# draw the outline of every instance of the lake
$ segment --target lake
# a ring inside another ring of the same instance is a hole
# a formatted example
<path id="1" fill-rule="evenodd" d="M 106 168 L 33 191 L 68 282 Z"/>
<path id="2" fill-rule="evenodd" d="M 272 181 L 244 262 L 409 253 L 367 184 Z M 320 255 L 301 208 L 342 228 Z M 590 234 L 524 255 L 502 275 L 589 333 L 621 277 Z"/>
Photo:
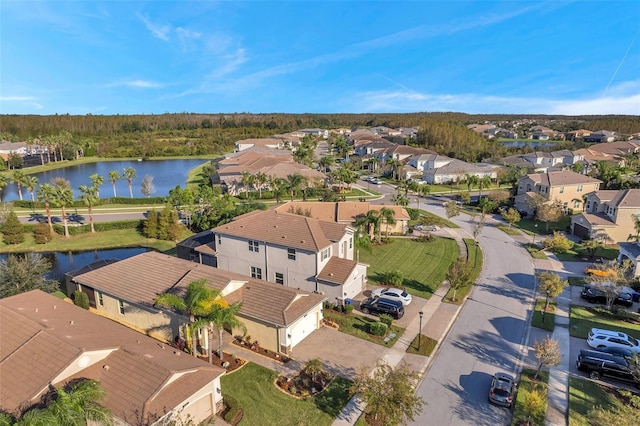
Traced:
<path id="1" fill-rule="evenodd" d="M 171 160 L 160 160 L 138 161 L 134 160 L 122 161 L 111 161 L 74 165 L 68 167 L 34 174 L 38 179 L 40 184 L 50 183 L 51 179 L 59 177 L 69 180 L 74 191 L 74 199 L 79 196 L 78 187 L 82 185 L 92 185 L 89 176 L 96 173 L 104 177 L 105 182 L 100 189 L 101 197 L 106 198 L 114 196 L 112 183 L 108 179 L 109 172 L 116 169 L 122 175 L 125 168 L 131 167 L 135 169 L 137 177 L 133 179 L 132 189 L 134 197 L 144 197 L 140 190 L 145 175 L 152 176 L 156 192 L 151 196 L 167 196 L 170 190 L 179 185 L 184 187 L 186 183 L 188 172 L 194 168 L 210 161 L 205 159 L 173 159 Z M 9 183 L 1 193 L 2 201 L 10 201 L 19 199 L 17 187 L 14 183 Z M 127 179 L 122 179 L 116 182 L 116 196 L 130 197 Z M 31 196 L 26 189 L 22 187 L 23 199 L 29 200 Z"/>
<path id="2" fill-rule="evenodd" d="M 100 260 L 115 259 L 122 260 L 149 251 L 145 248 L 136 247 L 134 248 L 124 248 L 96 250 L 81 252 L 47 252 L 39 253 L 49 261 L 52 265 L 51 270 L 47 277 L 52 279 L 63 280 L 66 272 L 81 268 L 87 265 Z M 7 260 L 8 254 L 0 254 L 0 260 Z"/>

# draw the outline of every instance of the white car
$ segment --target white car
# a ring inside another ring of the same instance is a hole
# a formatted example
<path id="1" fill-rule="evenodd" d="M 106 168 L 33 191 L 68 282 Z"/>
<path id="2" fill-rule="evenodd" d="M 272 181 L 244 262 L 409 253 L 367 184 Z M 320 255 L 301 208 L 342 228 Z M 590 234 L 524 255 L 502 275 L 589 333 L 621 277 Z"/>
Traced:
<path id="1" fill-rule="evenodd" d="M 395 288 L 386 288 L 382 287 L 376 289 L 372 291 L 372 296 L 387 299 L 398 301 L 401 301 L 403 305 L 409 305 L 412 300 L 412 296 L 405 291 L 401 289 Z"/>
<path id="2" fill-rule="evenodd" d="M 592 328 L 588 334 L 587 343 L 590 347 L 598 349 L 609 347 L 624 348 L 640 354 L 640 342 L 634 338 L 626 334 L 626 333 L 602 329 Z"/>

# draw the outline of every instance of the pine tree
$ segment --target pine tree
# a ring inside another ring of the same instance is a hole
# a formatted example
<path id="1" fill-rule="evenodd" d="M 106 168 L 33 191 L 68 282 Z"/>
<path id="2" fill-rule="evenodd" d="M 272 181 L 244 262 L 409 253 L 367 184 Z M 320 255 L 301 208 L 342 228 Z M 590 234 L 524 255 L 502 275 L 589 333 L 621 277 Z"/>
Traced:
<path id="1" fill-rule="evenodd" d="M 2 226 L 3 240 L 6 244 L 20 244 L 24 242 L 25 238 L 23 226 L 20 222 L 15 212 L 12 209 L 5 221 L 4 225 Z"/>
<path id="2" fill-rule="evenodd" d="M 181 229 L 177 216 L 176 212 L 173 210 L 169 210 L 169 217 L 168 232 L 167 232 L 169 240 L 173 241 L 177 241 L 180 235 Z"/>
<path id="3" fill-rule="evenodd" d="M 43 222 L 36 224 L 34 231 L 34 239 L 37 244 L 45 244 L 52 240 L 52 234 L 51 230 L 47 224 Z"/>
<path id="4" fill-rule="evenodd" d="M 147 212 L 147 219 L 144 223 L 143 228 L 144 235 L 148 238 L 158 238 L 158 230 L 159 232 L 158 225 L 159 227 L 158 218 L 158 214 L 155 209 L 151 209 L 153 210 Z"/>

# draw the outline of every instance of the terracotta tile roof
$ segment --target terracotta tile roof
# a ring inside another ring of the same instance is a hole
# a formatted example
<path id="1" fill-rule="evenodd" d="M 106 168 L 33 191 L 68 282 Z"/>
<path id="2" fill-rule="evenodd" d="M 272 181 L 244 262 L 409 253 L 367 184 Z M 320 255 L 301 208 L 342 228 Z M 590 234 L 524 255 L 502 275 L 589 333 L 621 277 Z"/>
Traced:
<path id="1" fill-rule="evenodd" d="M 379 210 L 385 207 L 394 211 L 395 220 L 410 220 L 408 212 L 404 207 L 395 205 L 374 205 L 368 202 L 349 201 L 339 202 L 302 202 L 292 201 L 275 207 L 275 210 L 281 213 L 293 213 L 299 209 L 304 212 L 309 212 L 312 218 L 324 221 L 351 223 L 361 214 L 365 214 L 370 210 Z"/>
<path id="2" fill-rule="evenodd" d="M 539 173 L 526 175 L 532 180 L 538 184 L 551 187 L 555 187 L 569 185 L 575 185 L 595 183 L 603 183 L 600 180 L 568 170 L 563 170 L 561 171 L 553 171 L 545 173 Z"/>
<path id="3" fill-rule="evenodd" d="M 336 241 L 337 236 L 342 236 L 346 231 L 346 225 L 330 222 L 322 221 L 299 215 L 281 212 L 273 210 L 255 211 L 237 217 L 231 222 L 217 227 L 212 230 L 215 234 L 240 237 L 249 240 L 255 240 L 309 251 L 318 252 L 331 244 L 331 240 Z"/>
<path id="4" fill-rule="evenodd" d="M 23 344 L 17 347 L 12 342 L 13 351 L 0 360 L 0 368 L 3 389 L 9 382 L 12 392 L 0 392 L 0 408 L 13 412 L 45 389 L 47 383 L 54 380 L 68 367 L 73 365 L 80 366 L 80 371 L 67 377 L 59 377 L 59 381 L 52 384 L 59 386 L 72 379 L 81 377 L 98 380 L 109 394 L 103 402 L 119 419 L 135 419 L 143 410 L 143 404 L 152 409 L 158 407 L 149 401 L 156 399 L 162 401 L 166 409 L 171 409 L 202 388 L 201 382 L 206 378 L 210 381 L 225 373 L 220 369 L 183 353 L 177 356 L 174 350 L 149 337 L 37 290 L 0 300 L 1 336 L 2 343 L 15 339 L 11 335 L 24 328 L 30 332 L 22 334 Z M 94 352 L 92 359 L 96 362 L 81 368 L 84 363 L 83 353 Z M 185 374 L 177 386 L 167 385 L 176 374 Z M 36 329 L 40 329 L 32 339 L 27 336 Z M 5 326 L 12 323 L 11 329 Z"/>
<path id="5" fill-rule="evenodd" d="M 118 262 L 107 267 L 75 277 L 74 281 L 82 283 L 90 287 L 132 303 L 147 306 L 152 306 L 157 295 L 170 292 L 183 296 L 189 283 L 201 279 L 207 279 L 210 287 L 222 292 L 228 303 L 242 302 L 240 316 L 256 319 L 285 327 L 294 316 L 300 306 L 307 311 L 322 301 L 323 296 L 268 282 L 201 264 L 155 252 L 147 252 Z M 225 290 L 231 282 L 242 283 L 240 289 L 227 294 Z M 144 282 L 145 290 L 141 291 L 132 285 L 122 285 L 118 282 L 123 281 L 127 283 L 137 283 Z M 292 304 L 297 297 L 304 297 L 304 303 Z M 165 273 L 167 268 L 173 270 L 172 274 Z"/>
<path id="6" fill-rule="evenodd" d="M 317 279 L 323 281 L 335 284 L 342 285 L 346 283 L 356 267 L 358 263 L 357 261 L 340 258 L 333 256 L 329 260 L 327 264 L 317 276 Z"/>

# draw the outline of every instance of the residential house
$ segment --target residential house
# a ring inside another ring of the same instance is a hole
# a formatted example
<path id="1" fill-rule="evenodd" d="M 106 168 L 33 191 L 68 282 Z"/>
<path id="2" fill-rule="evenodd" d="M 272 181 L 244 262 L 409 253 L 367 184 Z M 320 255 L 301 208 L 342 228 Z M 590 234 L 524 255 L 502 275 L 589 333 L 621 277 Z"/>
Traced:
<path id="1" fill-rule="evenodd" d="M 354 228 L 345 224 L 316 219 L 302 215 L 270 209 L 266 211 L 255 211 L 236 217 L 233 221 L 212 229 L 214 239 L 211 248 L 213 254 L 208 260 L 218 268 L 288 287 L 325 294 L 330 300 L 352 298 L 365 289 L 367 265 L 354 260 Z M 200 257 L 207 257 L 200 254 L 188 256 L 196 261 Z"/>
<path id="2" fill-rule="evenodd" d="M 325 129 L 315 128 L 305 128 L 307 129 L 302 129 L 295 132 L 290 132 L 295 135 L 297 135 L 295 136 L 301 135 L 300 137 L 308 136 L 312 136 L 321 137 L 325 139 L 329 138 L 329 131 Z"/>
<path id="3" fill-rule="evenodd" d="M 515 207 L 520 211 L 529 213 L 533 213 L 533 208 L 531 202 L 536 194 L 543 196 L 550 202 L 559 202 L 566 210 L 570 209 L 581 210 L 584 202 L 583 196 L 599 189 L 600 180 L 567 170 L 542 173 L 529 174 L 518 179 L 518 188 L 515 200 Z"/>
<path id="4" fill-rule="evenodd" d="M 422 180 L 430 184 L 443 184 L 463 181 L 466 175 L 474 175 L 482 178 L 487 176 L 494 180 L 497 178 L 497 172 L 498 166 L 483 164 L 473 164 L 433 153 L 421 154 L 413 156 L 408 159 L 408 164 L 422 173 Z"/>
<path id="5" fill-rule="evenodd" d="M 618 245 L 620 249 L 617 261 L 618 260 L 619 264 L 628 259 L 631 263 L 632 267 L 630 271 L 633 277 L 640 277 L 640 241 L 636 242 L 619 242 Z"/>
<path id="6" fill-rule="evenodd" d="M 616 137 L 614 132 L 609 131 L 605 130 L 600 130 L 584 136 L 583 140 L 586 142 L 605 143 L 614 142 Z"/>
<path id="7" fill-rule="evenodd" d="M 591 135 L 591 131 L 584 129 L 580 129 L 576 130 L 565 133 L 565 136 L 566 140 L 572 141 L 583 140 L 585 136 L 589 136 Z"/>
<path id="8" fill-rule="evenodd" d="M 163 425 L 172 422 L 180 424 L 205 422 L 222 408 L 222 393 L 220 379 L 225 371 L 122 325 L 38 290 L 0 299 L 0 373 L 2 389 L 0 393 L 0 410 L 17 415 L 26 407 L 38 403 L 51 386 L 59 387 L 78 379 L 94 379 L 106 390 L 106 396 L 99 402 L 113 413 L 116 425 Z"/>
<path id="9" fill-rule="evenodd" d="M 275 138 L 253 138 L 249 139 L 240 140 L 235 142 L 235 152 L 239 152 L 254 147 L 258 147 L 272 149 L 285 149 L 285 144 L 283 139 Z"/>
<path id="10" fill-rule="evenodd" d="M 335 222 L 347 225 L 351 225 L 356 221 L 359 216 L 365 215 L 371 210 L 379 211 L 384 208 L 393 211 L 394 223 L 387 224 L 385 219 L 381 227 L 382 233 L 396 234 L 405 235 L 409 228 L 408 224 L 410 217 L 405 207 L 396 205 L 388 205 L 372 204 L 368 202 L 344 201 L 346 202 L 301 202 L 293 201 L 275 207 L 276 212 L 301 214 L 318 220 Z"/>
<path id="11" fill-rule="evenodd" d="M 599 239 L 616 243 L 626 241 L 634 228 L 634 218 L 640 216 L 640 189 L 625 189 L 623 190 L 604 190 L 591 193 L 586 196 L 585 211 L 572 217 L 572 233 L 584 238 Z"/>
<path id="12" fill-rule="evenodd" d="M 529 153 L 514 155 L 501 159 L 502 163 L 520 167 L 524 167 L 535 172 L 546 172 L 555 169 L 559 169 L 579 163 L 584 162 L 584 155 L 576 151 L 564 150 L 549 152 L 542 152 L 538 151 Z"/>
<path id="13" fill-rule="evenodd" d="M 279 285 L 209 266 L 155 252 L 148 252 L 70 277 L 67 281 L 67 291 L 70 293 L 78 289 L 88 293 L 92 305 L 100 314 L 138 329 L 163 341 L 173 341 L 176 336 L 182 336 L 182 326 L 189 321 L 187 317 L 167 309 L 160 309 L 154 305 L 156 296 L 165 293 L 174 293 L 183 297 L 189 282 L 205 279 L 211 288 L 219 291 L 228 303 L 242 302 L 238 316 L 246 327 L 247 333 L 260 342 L 262 347 L 278 352 L 289 353 L 307 336 L 321 326 L 323 296 L 283 285 Z M 205 332 L 202 337 L 204 348 L 211 348 L 208 337 Z M 232 330 L 241 335 L 241 330 Z"/>

